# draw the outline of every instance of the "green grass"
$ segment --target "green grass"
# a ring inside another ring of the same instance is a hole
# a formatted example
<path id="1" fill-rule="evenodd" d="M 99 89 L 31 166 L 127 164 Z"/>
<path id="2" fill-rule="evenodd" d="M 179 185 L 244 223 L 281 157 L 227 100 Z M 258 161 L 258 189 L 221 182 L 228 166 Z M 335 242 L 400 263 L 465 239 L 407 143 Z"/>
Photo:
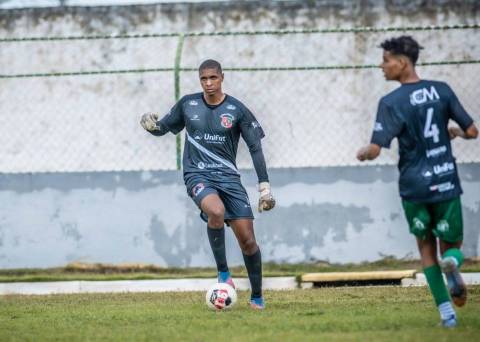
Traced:
<path id="1" fill-rule="evenodd" d="M 134 280 L 188 278 L 212 278 L 216 273 L 215 268 L 164 268 L 153 265 L 134 264 L 130 265 L 86 264 L 75 263 L 64 267 L 44 269 L 10 269 L 0 270 L 0 282 L 29 282 L 52 281 L 85 280 Z M 264 277 L 287 276 L 296 276 L 306 273 L 316 272 L 367 271 L 411 269 L 422 270 L 419 260 L 400 260 L 393 258 L 386 258 L 380 261 L 357 264 L 331 264 L 324 262 L 297 264 L 284 264 L 264 263 L 263 272 Z M 480 272 L 480 260 L 466 260 L 461 272 Z M 246 277 L 247 275 L 244 267 L 233 267 L 231 270 L 234 277 Z"/>
<path id="2" fill-rule="evenodd" d="M 343 341 L 347 340 L 430 341 L 480 341 L 480 286 L 469 287 L 469 301 L 466 306 L 457 310 L 460 324 L 458 328 L 451 330 L 438 327 L 439 317 L 427 288 L 423 287 L 387 287 L 333 288 L 266 292 L 267 308 L 264 312 L 253 311 L 246 305 L 248 292 L 239 292 L 239 301 L 234 309 L 228 312 L 210 312 L 204 303 L 204 292 L 120 294 L 89 294 L 34 296 L 0 296 L 0 341 L 26 340 L 39 341 L 50 340 L 81 341 L 92 340 L 125 341 L 213 341 L 315 341 L 324 340 Z"/>

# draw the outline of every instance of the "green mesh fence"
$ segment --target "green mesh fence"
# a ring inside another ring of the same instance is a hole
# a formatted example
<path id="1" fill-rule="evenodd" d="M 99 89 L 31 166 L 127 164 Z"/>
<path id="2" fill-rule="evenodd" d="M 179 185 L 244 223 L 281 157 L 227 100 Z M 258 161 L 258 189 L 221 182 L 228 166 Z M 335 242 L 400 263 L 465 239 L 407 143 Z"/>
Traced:
<path id="1" fill-rule="evenodd" d="M 144 133 L 138 123 L 141 114 L 149 110 L 164 113 L 184 94 L 201 91 L 196 70 L 201 61 L 213 57 L 223 63 L 226 78 L 224 85 L 226 92 L 242 100 L 256 115 L 267 133 L 264 143 L 268 166 L 273 167 L 312 167 L 357 165 L 355 151 L 369 139 L 379 98 L 398 86 L 384 81 L 378 66 L 382 52 L 377 47 L 383 39 L 404 33 L 413 35 L 424 46 L 417 69 L 422 78 L 443 80 L 449 83 L 472 115 L 478 122 L 480 101 L 476 92 L 480 85 L 477 76 L 480 71 L 479 25 L 417 27 L 355 28 L 221 32 L 201 32 L 117 35 L 0 38 L 0 87 L 0 142 L 4 150 L 0 157 L 0 172 L 63 172 L 129 170 L 167 170 L 180 168 L 183 136 L 167 136 L 156 139 Z M 454 147 L 459 162 L 480 162 L 480 149 L 455 140 Z M 382 154 L 376 164 L 395 164 L 397 157 L 395 148 Z M 251 168 L 251 162 L 245 147 L 240 146 L 238 164 L 241 168 Z"/>

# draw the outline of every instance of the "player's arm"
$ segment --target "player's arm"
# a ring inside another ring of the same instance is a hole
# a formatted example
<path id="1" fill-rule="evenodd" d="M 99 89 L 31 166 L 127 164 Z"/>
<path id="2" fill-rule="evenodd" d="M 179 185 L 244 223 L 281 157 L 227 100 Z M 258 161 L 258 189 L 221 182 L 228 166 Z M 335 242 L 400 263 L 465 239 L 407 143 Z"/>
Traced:
<path id="1" fill-rule="evenodd" d="M 370 144 L 361 148 L 357 153 L 357 158 L 359 161 L 372 160 L 376 159 L 380 154 L 381 150 L 381 146 L 378 145 L 373 143 L 370 143 Z"/>
<path id="2" fill-rule="evenodd" d="M 262 128 L 251 112 L 245 107 L 243 109 L 243 115 L 240 120 L 240 128 L 242 136 L 248 146 L 257 175 L 258 179 L 258 190 L 260 194 L 258 209 L 259 212 L 266 211 L 273 209 L 276 203 L 276 202 L 272 194 L 267 172 L 266 164 L 261 144 L 261 140 L 265 135 Z"/>
<path id="3" fill-rule="evenodd" d="M 251 155 L 255 170 L 258 178 L 259 188 L 260 196 L 258 209 L 260 213 L 264 210 L 271 210 L 275 205 L 275 200 L 272 195 L 266 165 L 265 159 L 260 141 L 257 142 L 249 146 L 249 151 Z"/>
<path id="4" fill-rule="evenodd" d="M 447 86 L 449 93 L 448 101 L 450 116 L 451 119 L 457 123 L 459 127 L 452 126 L 448 128 L 450 139 L 454 139 L 458 137 L 465 139 L 476 139 L 478 136 L 478 130 L 474 123 L 472 118 L 466 111 L 460 102 L 457 96 L 449 86 L 445 84 Z"/>
<path id="5" fill-rule="evenodd" d="M 159 121 L 159 115 L 156 113 L 145 113 L 147 114 L 143 114 L 140 123 L 145 130 L 153 135 L 157 136 L 161 136 L 164 135 L 169 132 L 169 129 Z"/>
<path id="6" fill-rule="evenodd" d="M 184 99 L 183 98 L 161 119 L 159 119 L 159 115 L 156 113 L 147 113 L 143 115 L 140 121 L 141 126 L 147 131 L 153 135 L 158 136 L 164 135 L 169 132 L 176 134 L 180 132 L 185 126 L 183 115 L 183 103 Z"/>
<path id="7" fill-rule="evenodd" d="M 361 148 L 357 153 L 357 159 L 360 161 L 373 160 L 377 158 L 380 154 L 382 147 L 389 148 L 392 140 L 402 131 L 404 125 L 402 121 L 385 102 L 382 98 L 379 104 L 375 123 L 371 139 L 370 144 Z"/>
<path id="8" fill-rule="evenodd" d="M 459 137 L 465 139 L 476 139 L 478 136 L 478 130 L 474 123 L 472 123 L 466 130 L 462 130 L 460 127 L 452 126 L 448 128 L 449 135 L 451 140 L 456 139 L 454 138 Z"/>

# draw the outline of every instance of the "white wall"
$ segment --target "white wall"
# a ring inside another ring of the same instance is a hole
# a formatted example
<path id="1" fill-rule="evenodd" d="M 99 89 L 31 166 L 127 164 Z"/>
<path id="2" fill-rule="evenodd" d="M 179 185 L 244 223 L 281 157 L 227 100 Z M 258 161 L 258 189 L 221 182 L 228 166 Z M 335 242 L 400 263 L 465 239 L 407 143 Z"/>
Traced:
<path id="1" fill-rule="evenodd" d="M 175 136 L 156 139 L 143 132 L 138 123 L 140 114 L 148 110 L 166 111 L 174 103 L 173 72 L 37 78 L 0 78 L 0 268 L 59 266 L 71 261 L 102 262 L 140 262 L 174 266 L 212 266 L 213 261 L 202 221 L 193 202 L 188 198 L 179 171 L 148 171 L 175 169 Z M 353 71 L 263 72 L 226 72 L 225 90 L 241 99 L 254 110 L 268 134 L 264 144 L 271 181 L 278 204 L 274 211 L 260 215 L 255 219 L 256 234 L 266 261 L 284 262 L 327 260 L 334 262 L 357 262 L 379 259 L 387 255 L 418 258 L 413 237 L 408 232 L 397 191 L 397 171 L 393 165 L 356 167 L 355 150 L 369 138 L 378 98 L 396 85 L 384 82 L 378 69 Z M 74 8 L 47 10 L 0 11 L 0 37 L 76 35 L 258 29 L 428 25 L 477 23 L 479 10 L 475 2 L 435 1 L 422 6 L 409 2 L 339 2 L 334 6 L 327 1 L 310 2 L 308 6 L 299 2 L 255 2 L 228 4 L 185 4 L 136 7 Z M 204 57 L 220 58 L 225 67 L 360 64 L 379 63 L 381 51 L 375 47 L 384 38 L 398 33 L 331 34 L 276 36 L 201 37 L 185 39 L 182 67 L 196 67 Z M 0 43 L 0 75 L 26 73 L 173 67 L 177 38 Z M 480 189 L 479 142 L 454 142 L 464 187 L 465 255 L 479 256 Z M 420 61 L 480 60 L 479 29 L 468 30 L 411 32 L 425 47 Z M 443 79 L 451 84 L 474 117 L 479 121 L 478 65 L 464 66 L 420 67 L 422 77 Z M 199 90 L 194 71 L 181 74 L 182 94 Z M 241 255 L 232 234 L 227 234 L 229 263 L 242 264 Z M 251 170 L 242 174 L 253 205 L 257 200 L 255 175 Z M 384 154 L 379 164 L 395 164 L 395 150 Z M 243 148 L 238 159 L 241 167 L 252 166 Z"/>
<path id="2" fill-rule="evenodd" d="M 140 115 L 147 111 L 167 112 L 174 102 L 173 72 L 134 74 L 0 79 L 0 144 L 5 150 L 0 156 L 0 172 L 79 172 L 84 171 L 167 170 L 176 169 L 174 136 L 154 139 L 143 132 L 138 123 Z M 475 5 L 456 6 L 443 2 L 443 7 L 406 5 L 396 7 L 388 2 L 361 7 L 346 1 L 333 6 L 320 2 L 310 7 L 293 2 L 182 4 L 120 7 L 45 9 L 0 12 L 0 37 L 28 37 L 209 31 L 254 30 L 262 29 L 355 27 L 359 26 L 388 27 L 471 24 L 478 22 Z M 227 92 L 241 99 L 255 112 L 267 133 L 265 147 L 268 165 L 272 167 L 306 167 L 359 165 L 354 156 L 357 148 L 369 139 L 378 99 L 398 85 L 384 81 L 381 71 L 374 69 L 363 70 L 226 72 L 225 88 Z M 384 39 L 403 32 L 388 33 L 344 33 L 186 37 L 183 50 L 181 67 L 196 68 L 205 58 L 217 58 L 227 67 L 248 67 L 358 65 L 379 64 L 382 51 L 376 47 Z M 158 68 L 173 68 L 178 37 L 164 38 L 56 41 L 0 43 L 1 74 L 18 74 Z M 440 31 L 408 31 L 425 46 L 419 62 L 480 60 L 480 29 Z M 478 96 L 480 64 L 456 66 L 437 66 L 419 67 L 420 77 L 444 80 L 451 84 L 466 107 L 477 121 L 480 117 Z M 455 152 L 460 162 L 480 162 L 480 146 L 455 140 Z M 181 94 L 199 91 L 196 72 L 182 72 L 181 77 Z M 396 152 L 391 150 L 378 159 L 377 164 L 396 164 Z M 248 154 L 242 148 L 238 166 L 251 168 Z"/>

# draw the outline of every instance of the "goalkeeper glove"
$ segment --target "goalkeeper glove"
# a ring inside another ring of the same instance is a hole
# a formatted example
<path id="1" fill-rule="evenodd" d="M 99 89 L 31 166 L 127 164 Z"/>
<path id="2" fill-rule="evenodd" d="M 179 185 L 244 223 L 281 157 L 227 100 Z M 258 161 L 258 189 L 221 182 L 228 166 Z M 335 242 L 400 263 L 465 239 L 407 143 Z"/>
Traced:
<path id="1" fill-rule="evenodd" d="M 158 128 L 156 124 L 158 120 L 159 117 L 158 114 L 154 113 L 147 113 L 143 115 L 140 121 L 140 123 L 145 130 L 149 131 L 153 131 L 158 130 Z"/>
<path id="2" fill-rule="evenodd" d="M 260 199 L 259 197 L 258 211 L 261 212 L 265 210 L 266 211 L 270 210 L 274 208 L 276 202 L 272 195 L 271 190 L 271 188 L 269 182 L 260 182 L 259 185 Z"/>

